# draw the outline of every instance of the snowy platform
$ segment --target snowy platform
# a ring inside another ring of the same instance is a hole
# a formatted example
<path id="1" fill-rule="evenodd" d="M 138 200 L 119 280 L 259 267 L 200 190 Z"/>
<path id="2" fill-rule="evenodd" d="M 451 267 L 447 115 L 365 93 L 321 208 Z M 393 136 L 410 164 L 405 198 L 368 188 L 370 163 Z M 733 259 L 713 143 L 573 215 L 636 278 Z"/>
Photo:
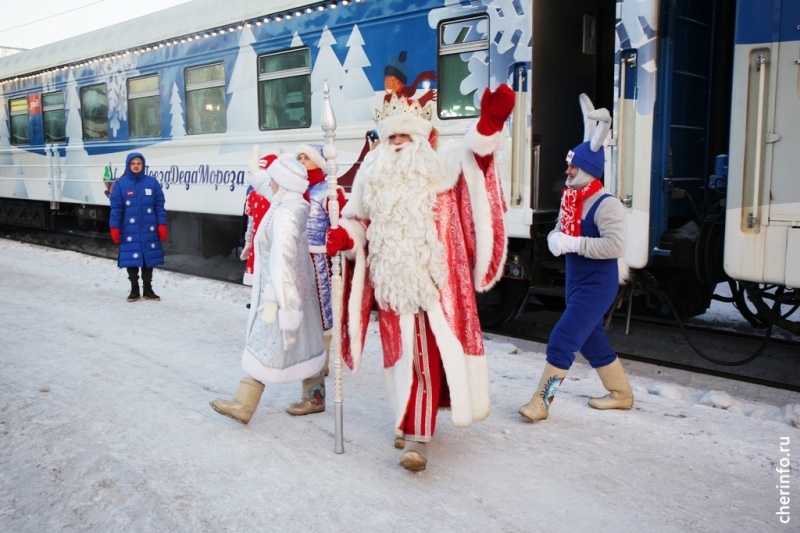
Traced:
<path id="1" fill-rule="evenodd" d="M 0 239 L 0 531 L 571 531 L 578 532 L 795 531 L 800 518 L 800 484 L 798 459 L 800 395 L 721 379 L 693 380 L 685 372 L 626 363 L 637 400 L 631 411 L 600 412 L 587 407 L 587 397 L 603 393 L 598 377 L 588 366 L 577 364 L 556 397 L 548 421 L 529 425 L 515 412 L 532 394 L 545 359 L 541 347 L 497 337 L 487 339 L 493 408 L 490 418 L 463 431 L 453 428 L 447 411 L 441 413 L 426 472 L 410 473 L 398 466 L 399 452 L 392 447 L 391 409 L 384 394 L 377 324 L 371 323 L 362 371 L 344 374 L 345 455 L 333 454 L 332 378 L 327 412 L 300 418 L 289 417 L 282 409 L 299 395 L 299 384 L 268 385 L 251 423 L 246 427 L 213 412 L 207 401 L 232 394 L 238 384 L 249 288 L 160 271 L 154 273 L 154 288 L 163 301 L 127 303 L 127 275 L 112 261 Z"/>

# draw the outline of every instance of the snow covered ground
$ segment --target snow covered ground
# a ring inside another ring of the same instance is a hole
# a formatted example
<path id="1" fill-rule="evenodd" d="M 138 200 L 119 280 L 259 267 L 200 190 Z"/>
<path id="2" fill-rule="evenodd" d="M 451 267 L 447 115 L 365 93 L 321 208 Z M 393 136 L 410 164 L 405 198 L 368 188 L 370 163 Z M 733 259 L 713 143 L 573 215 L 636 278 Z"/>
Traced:
<path id="1" fill-rule="evenodd" d="M 686 372 L 626 363 L 637 401 L 633 410 L 600 412 L 586 406 L 587 397 L 604 392 L 594 371 L 578 363 L 555 398 L 549 419 L 535 425 L 524 422 L 516 411 L 532 394 L 545 359 L 541 347 L 495 337 L 485 342 L 490 361 L 493 412 L 488 419 L 465 430 L 455 430 L 443 411 L 426 472 L 410 473 L 398 466 L 399 452 L 392 447 L 391 409 L 383 394 L 380 347 L 375 323 L 371 324 L 362 371 L 344 376 L 345 454 L 334 454 L 332 384 L 326 413 L 293 419 L 282 410 L 299 395 L 299 384 L 268 385 L 251 423 L 246 427 L 213 412 L 207 401 L 232 394 L 242 374 L 240 363 L 249 288 L 156 270 L 153 286 L 163 301 L 127 303 L 127 275 L 107 260 L 0 239 L 0 531 L 561 531 L 578 532 L 797 531 L 800 520 L 800 431 L 800 394 L 782 393 L 780 402 L 767 403 L 765 388 L 714 379 L 713 389 L 686 386 Z"/>

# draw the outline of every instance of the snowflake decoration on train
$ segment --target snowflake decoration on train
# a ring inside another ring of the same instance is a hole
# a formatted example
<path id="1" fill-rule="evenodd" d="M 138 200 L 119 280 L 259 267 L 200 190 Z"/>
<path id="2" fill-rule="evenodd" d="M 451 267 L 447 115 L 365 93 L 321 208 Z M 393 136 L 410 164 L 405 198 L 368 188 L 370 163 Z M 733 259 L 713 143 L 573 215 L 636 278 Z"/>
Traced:
<path id="1" fill-rule="evenodd" d="M 106 82 L 107 87 L 108 109 L 110 121 L 109 125 L 113 136 L 116 137 L 122 122 L 127 122 L 127 85 L 126 80 L 139 75 L 139 71 L 135 69 L 138 63 L 136 56 L 131 54 L 117 59 L 104 61 L 100 66 L 99 78 Z"/>
<path id="2" fill-rule="evenodd" d="M 486 70 L 490 68 L 488 85 L 495 86 L 502 82 L 510 82 L 509 66 L 516 62 L 530 62 L 532 57 L 532 30 L 531 13 L 525 13 L 526 5 L 519 0 L 482 0 L 482 4 L 486 6 L 486 10 L 489 20 L 477 24 L 475 30 L 488 38 L 492 60 L 489 64 L 489 53 L 482 51 L 460 54 L 461 59 L 467 64 L 470 75 L 463 79 L 459 89 L 462 94 L 468 94 L 474 91 L 474 104 L 479 107 L 481 97 L 487 85 Z M 436 28 L 439 22 L 446 19 L 461 16 L 463 7 L 459 0 L 444 0 L 445 7 L 433 10 L 429 15 L 429 27 Z"/>

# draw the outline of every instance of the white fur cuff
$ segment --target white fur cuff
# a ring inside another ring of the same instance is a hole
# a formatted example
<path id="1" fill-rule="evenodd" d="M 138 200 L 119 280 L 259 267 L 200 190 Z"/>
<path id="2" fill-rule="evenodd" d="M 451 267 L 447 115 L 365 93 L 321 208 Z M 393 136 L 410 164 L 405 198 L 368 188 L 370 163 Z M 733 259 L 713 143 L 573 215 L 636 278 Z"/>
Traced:
<path id="1" fill-rule="evenodd" d="M 501 149 L 503 145 L 505 127 L 504 129 L 489 136 L 484 136 L 477 131 L 477 128 L 474 124 L 468 131 L 465 138 L 468 147 L 479 156 L 485 156 Z"/>
<path id="2" fill-rule="evenodd" d="M 282 309 L 278 309 L 279 326 L 281 330 L 288 331 L 296 331 L 299 327 L 303 318 L 303 310 L 294 311 Z"/>
<path id="3" fill-rule="evenodd" d="M 378 124 L 378 131 L 380 139 L 382 143 L 388 143 L 389 136 L 400 134 L 412 135 L 416 134 L 422 136 L 427 140 L 431 132 L 432 128 L 431 122 L 423 118 L 411 115 L 399 115 L 387 117 Z"/>

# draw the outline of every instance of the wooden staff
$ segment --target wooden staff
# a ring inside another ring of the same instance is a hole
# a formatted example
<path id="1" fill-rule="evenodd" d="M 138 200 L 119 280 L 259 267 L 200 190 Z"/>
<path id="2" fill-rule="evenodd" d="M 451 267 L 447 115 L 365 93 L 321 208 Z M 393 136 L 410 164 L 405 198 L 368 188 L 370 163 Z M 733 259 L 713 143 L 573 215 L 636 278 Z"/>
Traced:
<path id="1" fill-rule="evenodd" d="M 341 347 L 342 337 L 342 300 L 341 253 L 331 256 L 331 286 L 333 321 L 333 326 L 331 348 L 334 354 L 334 390 L 335 412 L 335 453 L 339 454 L 344 453 L 343 440 L 343 410 L 342 377 L 343 364 Z M 328 184 L 328 209 L 331 228 L 336 229 L 339 221 L 338 184 L 338 165 L 336 161 L 339 152 L 334 144 L 337 122 L 330 102 L 329 87 L 325 79 L 323 92 L 324 98 L 321 120 L 321 127 L 325 144 L 323 150 L 323 154 L 327 161 L 326 166 L 326 180 Z"/>

